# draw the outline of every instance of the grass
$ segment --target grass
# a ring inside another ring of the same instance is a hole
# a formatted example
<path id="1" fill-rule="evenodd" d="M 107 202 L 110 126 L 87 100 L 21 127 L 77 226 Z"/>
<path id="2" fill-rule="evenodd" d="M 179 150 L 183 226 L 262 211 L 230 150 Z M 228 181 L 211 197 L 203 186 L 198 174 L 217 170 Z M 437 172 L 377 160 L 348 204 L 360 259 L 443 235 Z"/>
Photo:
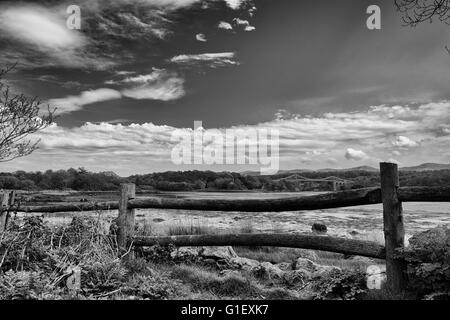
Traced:
<path id="1" fill-rule="evenodd" d="M 301 297 L 308 297 L 307 291 L 302 291 L 303 282 L 294 278 L 290 279 L 272 279 L 260 275 L 256 272 L 240 270 L 222 272 L 218 269 L 201 264 L 174 264 L 159 258 L 152 263 L 139 256 L 132 260 L 127 259 L 127 255 L 120 251 L 99 218 L 75 217 L 69 225 L 56 227 L 52 229 L 46 226 L 41 217 L 26 219 L 23 225 L 13 225 L 0 242 L 0 299 L 10 299 L 18 296 L 24 299 L 221 299 L 297 299 Z M 320 264 L 337 266 L 343 269 L 358 270 L 367 266 L 368 261 L 355 261 L 347 259 L 341 254 L 293 248 L 263 247 L 234 247 L 238 256 L 275 264 L 283 262 L 293 263 L 299 257 L 306 257 Z M 220 231 L 200 222 L 171 225 L 167 230 L 167 235 L 216 234 Z M 82 269 L 81 291 L 71 292 L 65 285 L 68 275 L 67 270 L 76 266 Z M 256 232 L 252 222 L 246 222 L 234 231 L 238 233 L 252 233 Z M 151 224 L 140 225 L 139 233 L 148 235 L 153 232 Z M 375 292 L 369 298 L 377 299 L 383 297 L 383 293 Z M 274 226 L 274 232 L 282 232 Z"/>

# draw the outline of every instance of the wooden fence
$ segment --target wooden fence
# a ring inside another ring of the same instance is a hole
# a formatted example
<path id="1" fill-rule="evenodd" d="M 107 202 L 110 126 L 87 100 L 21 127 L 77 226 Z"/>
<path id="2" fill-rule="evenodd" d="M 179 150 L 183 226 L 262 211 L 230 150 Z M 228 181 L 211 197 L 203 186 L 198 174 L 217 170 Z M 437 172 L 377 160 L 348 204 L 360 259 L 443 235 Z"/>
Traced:
<path id="1" fill-rule="evenodd" d="M 155 198 L 135 199 L 135 184 L 121 184 L 120 201 L 110 202 L 24 207 L 14 205 L 14 192 L 1 195 L 0 233 L 5 229 L 9 211 L 26 212 L 61 212 L 118 209 L 118 244 L 124 250 L 131 247 L 173 244 L 177 246 L 254 246 L 291 247 L 319 250 L 377 258 L 386 260 L 387 284 L 392 293 L 399 293 L 405 289 L 407 282 L 405 261 L 395 256 L 395 251 L 404 247 L 404 226 L 402 208 L 402 202 L 450 202 L 450 187 L 399 187 L 398 165 L 391 163 L 380 163 L 381 187 L 335 192 L 311 196 L 300 196 L 277 199 L 256 199 L 222 200 L 166 198 Z M 383 203 L 385 247 L 375 242 L 316 235 L 286 234 L 234 234 L 151 237 L 135 236 L 135 208 L 156 208 L 215 211 L 273 212 L 324 209 L 372 204 Z"/>

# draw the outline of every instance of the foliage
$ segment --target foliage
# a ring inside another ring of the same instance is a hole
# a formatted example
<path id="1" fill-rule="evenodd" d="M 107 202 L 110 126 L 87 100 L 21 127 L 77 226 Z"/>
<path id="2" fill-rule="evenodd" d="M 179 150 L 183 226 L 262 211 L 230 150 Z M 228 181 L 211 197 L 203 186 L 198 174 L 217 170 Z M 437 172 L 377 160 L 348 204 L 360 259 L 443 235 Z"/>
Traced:
<path id="1" fill-rule="evenodd" d="M 435 299 L 450 298 L 450 229 L 447 227 L 438 227 L 418 234 L 412 237 L 409 241 L 409 246 L 399 252 L 400 256 L 404 258 L 408 263 L 409 290 L 415 293 L 418 298 Z"/>
<path id="2" fill-rule="evenodd" d="M 354 300 L 359 298 L 367 292 L 365 274 L 363 271 L 339 270 L 335 269 L 318 277 L 313 285 L 315 292 L 314 299 L 333 299 Z"/>
<path id="3" fill-rule="evenodd" d="M 165 299 L 176 293 L 178 283 L 140 264 L 123 261 L 118 251 L 113 237 L 109 236 L 98 220 L 87 217 L 74 217 L 70 224 L 52 229 L 43 222 L 42 217 L 31 216 L 25 218 L 22 223 L 14 221 L 2 236 L 0 244 L 0 299 L 66 299 L 129 298 L 128 294 L 142 298 Z M 81 288 L 75 292 L 66 287 L 66 281 L 73 273 L 75 266 L 81 270 Z"/>
<path id="4" fill-rule="evenodd" d="M 142 299 L 160 300 L 167 299 L 174 296 L 178 294 L 180 290 L 181 282 L 170 278 L 165 275 L 154 273 L 148 275 L 144 275 L 140 274 L 134 275 L 131 278 L 122 289 L 121 292 L 128 295 L 136 296 Z"/>
<path id="5" fill-rule="evenodd" d="M 203 171 L 166 172 L 132 176 L 127 178 L 122 178 L 111 172 L 92 173 L 83 168 L 71 169 L 65 170 L 34 172 L 17 171 L 13 173 L 0 173 L 0 188 L 22 190 L 37 190 L 54 189 L 59 190 L 70 189 L 84 191 L 88 190 L 97 191 L 118 190 L 120 184 L 126 181 L 136 183 L 138 190 L 183 191 L 210 190 L 254 190 L 277 191 L 300 191 L 305 189 L 300 180 L 281 179 L 291 175 L 286 173 L 269 176 L 257 176 L 243 175 L 238 173 Z M 378 186 L 380 182 L 378 172 L 355 170 L 350 171 L 314 172 L 304 172 L 301 176 L 311 179 L 324 179 L 331 176 L 353 181 L 349 188 L 360 188 Z M 405 186 L 447 186 L 450 179 L 450 170 L 437 170 L 435 171 L 400 171 L 400 185 Z M 313 185 L 308 188 L 329 190 L 329 184 L 323 185 Z"/>

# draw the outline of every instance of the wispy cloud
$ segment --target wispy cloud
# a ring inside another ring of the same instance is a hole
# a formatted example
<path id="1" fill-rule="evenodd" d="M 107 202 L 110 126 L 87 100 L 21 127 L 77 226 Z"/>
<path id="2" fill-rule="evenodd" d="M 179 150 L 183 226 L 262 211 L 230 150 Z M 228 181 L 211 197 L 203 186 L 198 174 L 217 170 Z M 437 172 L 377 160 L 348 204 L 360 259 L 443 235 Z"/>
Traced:
<path id="1" fill-rule="evenodd" d="M 80 110 L 87 105 L 103 101 L 119 99 L 125 97 L 141 100 L 142 99 L 166 101 L 179 99 L 185 95 L 184 84 L 184 79 L 179 77 L 176 73 L 168 71 L 164 69 L 158 69 L 154 68 L 150 74 L 138 75 L 127 77 L 120 80 L 112 80 L 106 81 L 106 84 L 117 86 L 117 89 L 106 88 L 84 91 L 78 95 L 72 95 L 61 98 L 50 99 L 47 103 L 52 106 L 57 107 L 57 113 L 64 114 Z M 128 72 L 120 74 L 130 74 Z"/>
<path id="2" fill-rule="evenodd" d="M 80 110 L 86 105 L 98 102 L 117 99 L 121 98 L 121 94 L 119 91 L 107 88 L 101 88 L 99 89 L 85 91 L 78 95 L 73 95 L 62 98 L 58 98 L 49 100 L 48 103 L 50 105 L 57 108 L 57 112 L 60 114 L 68 113 Z"/>
<path id="3" fill-rule="evenodd" d="M 223 52 L 221 53 L 214 53 L 192 54 L 184 54 L 175 56 L 170 59 L 170 62 L 182 65 L 190 65 L 205 64 L 213 68 L 240 64 L 234 60 L 236 55 L 234 52 Z"/>

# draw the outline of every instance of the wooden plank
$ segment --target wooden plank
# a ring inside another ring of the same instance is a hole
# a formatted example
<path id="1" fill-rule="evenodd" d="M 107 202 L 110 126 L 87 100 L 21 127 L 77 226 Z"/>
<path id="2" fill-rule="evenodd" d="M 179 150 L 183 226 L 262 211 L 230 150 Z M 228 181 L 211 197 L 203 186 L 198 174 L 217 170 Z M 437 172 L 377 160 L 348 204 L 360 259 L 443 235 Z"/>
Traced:
<path id="1" fill-rule="evenodd" d="M 117 236 L 119 248 L 121 249 L 122 253 L 127 252 L 128 248 L 128 240 L 134 235 L 135 219 L 135 210 L 128 207 L 128 200 L 135 198 L 135 184 L 129 183 L 121 184 L 121 196 L 119 202 L 118 230 L 118 234 Z"/>
<path id="2" fill-rule="evenodd" d="M 379 188 L 369 188 L 328 193 L 310 196 L 298 196 L 286 198 L 272 199 L 199 199 L 161 198 L 153 198 L 137 199 L 130 201 L 130 207 L 135 208 L 153 208 L 176 209 L 214 211 L 230 211 L 253 212 L 273 212 L 288 211 L 309 210 L 333 208 L 368 204 L 381 203 L 381 194 Z"/>
<path id="3" fill-rule="evenodd" d="M 381 188 L 365 188 L 361 189 L 327 193 L 318 195 L 308 196 L 299 195 L 294 197 L 274 199 L 237 199 L 233 200 L 227 199 L 198 199 L 166 198 L 156 197 L 130 200 L 127 207 L 136 209 L 143 208 L 180 209 L 188 210 L 221 211 L 266 212 L 294 211 L 324 209 L 374 204 L 381 203 Z M 402 187 L 398 189 L 398 199 L 403 202 L 412 202 L 417 201 L 450 202 L 450 187 Z M 108 202 L 70 204 L 61 204 L 45 206 L 21 206 L 18 211 L 21 212 L 60 212 L 106 210 L 114 210 L 119 208 L 117 202 L 110 201 Z"/>
<path id="4" fill-rule="evenodd" d="M 266 246 L 283 247 L 300 248 L 325 251 L 383 259 L 385 258 L 385 251 L 384 246 L 374 242 L 341 238 L 336 237 L 313 235 L 291 234 L 225 234 L 223 235 L 198 235 L 155 237 L 133 237 L 133 245 L 140 246 L 165 245 L 172 244 L 176 246 Z"/>
<path id="5" fill-rule="evenodd" d="M 407 282 L 406 273 L 406 262 L 402 259 L 394 257 L 396 250 L 404 247 L 404 228 L 402 204 L 398 197 L 397 190 L 399 187 L 399 177 L 397 164 L 391 163 L 380 163 L 381 186 L 381 190 L 383 205 L 383 213 L 384 229 L 386 253 L 386 266 L 387 284 L 392 293 L 397 294 L 401 293 L 406 287 Z"/>

